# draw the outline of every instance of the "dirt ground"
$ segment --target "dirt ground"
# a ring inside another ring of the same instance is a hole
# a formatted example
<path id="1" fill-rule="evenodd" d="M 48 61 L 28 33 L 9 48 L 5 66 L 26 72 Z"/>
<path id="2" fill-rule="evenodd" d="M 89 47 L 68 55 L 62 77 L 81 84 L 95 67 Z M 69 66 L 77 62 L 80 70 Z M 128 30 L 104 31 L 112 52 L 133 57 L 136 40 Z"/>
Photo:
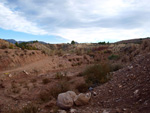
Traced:
<path id="1" fill-rule="evenodd" d="M 76 54 L 65 54 L 60 56 L 58 55 L 50 56 L 46 55 L 39 50 L 35 50 L 25 51 L 17 49 L 10 50 L 9 48 L 4 50 L 0 49 L 1 54 L 0 55 L 0 113 L 19 113 L 17 112 L 12 112 L 12 109 L 21 109 L 29 104 L 33 104 L 38 106 L 38 113 L 44 113 L 57 112 L 53 109 L 59 110 L 56 105 L 56 94 L 52 97 L 48 95 L 56 91 L 55 87 L 63 83 L 64 91 L 71 90 L 76 91 L 74 92 L 79 93 L 76 89 L 76 86 L 85 82 L 83 77 L 78 75 L 85 70 L 88 66 L 105 61 L 111 53 L 107 52 L 103 54 L 100 52 L 94 52 L 96 53 L 78 55 Z M 140 54 L 133 58 L 133 60 L 127 63 L 127 66 L 117 71 L 112 73 L 112 77 L 110 81 L 102 85 L 96 87 L 91 91 L 92 97 L 88 105 L 82 106 L 76 106 L 72 107 L 75 108 L 77 113 L 149 113 L 150 109 L 150 52 L 145 52 L 144 54 Z M 111 63 L 118 63 L 114 59 Z M 69 85 L 71 89 L 67 89 Z"/>
<path id="2" fill-rule="evenodd" d="M 92 92 L 96 93 L 96 95 L 92 97 L 91 101 L 89 104 L 89 105 L 78 108 L 78 112 L 83 113 L 149 113 L 150 111 L 150 53 L 149 53 L 145 55 L 140 55 L 127 67 L 120 70 L 116 72 L 115 71 L 112 78 L 109 82 L 95 88 L 94 89 Z"/>

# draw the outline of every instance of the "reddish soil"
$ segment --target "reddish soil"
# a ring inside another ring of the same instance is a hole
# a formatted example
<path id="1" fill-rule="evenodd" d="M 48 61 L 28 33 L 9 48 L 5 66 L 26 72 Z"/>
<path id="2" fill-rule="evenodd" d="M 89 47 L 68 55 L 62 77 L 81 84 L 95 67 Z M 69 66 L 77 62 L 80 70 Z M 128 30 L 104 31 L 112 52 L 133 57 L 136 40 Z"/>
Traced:
<path id="1" fill-rule="evenodd" d="M 139 55 L 129 66 L 118 71 L 113 74 L 112 78 L 109 82 L 95 88 L 93 92 L 96 92 L 96 96 L 92 96 L 91 103 L 90 101 L 89 105 L 77 108 L 75 109 L 78 109 L 78 112 L 83 113 L 130 113 L 149 113 L 150 111 L 150 52 L 149 54 L 143 55 Z"/>
<path id="2" fill-rule="evenodd" d="M 111 53 L 107 53 L 101 54 L 101 52 L 97 52 L 88 54 L 88 55 L 84 54 L 80 55 L 72 54 L 68 54 L 60 56 L 57 55 L 53 56 L 49 56 L 44 54 L 37 50 L 37 51 L 33 50 L 25 51 L 17 49 L 12 50 L 8 49 L 4 50 L 0 49 L 1 54 L 0 57 L 0 113 L 5 113 L 11 109 L 19 109 L 31 102 L 40 107 L 39 113 L 49 113 L 53 107 L 56 107 L 56 99 L 53 99 L 46 103 L 42 103 L 39 97 L 39 94 L 50 91 L 52 87 L 57 85 L 62 81 L 57 79 L 56 78 L 56 73 L 61 72 L 62 74 L 71 77 L 64 82 L 70 83 L 72 88 L 77 85 L 84 82 L 83 77 L 75 76 L 81 72 L 89 65 L 91 65 L 100 61 L 106 60 Z M 147 52 L 136 56 L 130 65 L 124 68 L 112 73 L 112 77 L 110 81 L 100 86 L 95 87 L 92 92 L 92 96 L 91 100 L 88 105 L 77 107 L 78 106 L 73 107 L 77 110 L 77 113 L 149 113 L 150 109 L 150 53 Z M 51 81 L 44 85 L 43 81 L 45 78 Z M 116 59 L 111 62 L 116 63 Z"/>

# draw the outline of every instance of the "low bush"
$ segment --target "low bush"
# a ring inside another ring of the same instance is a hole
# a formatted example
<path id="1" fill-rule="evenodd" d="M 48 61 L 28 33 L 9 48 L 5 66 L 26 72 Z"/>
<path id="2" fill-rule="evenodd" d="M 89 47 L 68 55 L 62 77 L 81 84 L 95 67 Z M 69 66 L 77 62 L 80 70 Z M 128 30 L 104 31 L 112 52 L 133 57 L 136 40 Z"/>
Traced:
<path id="1" fill-rule="evenodd" d="M 26 106 L 21 109 L 12 109 L 7 112 L 8 113 L 37 113 L 38 111 L 38 107 L 35 105 L 31 104 L 27 104 Z"/>
<path id="2" fill-rule="evenodd" d="M 85 80 L 88 85 L 97 84 L 102 84 L 106 82 L 110 79 L 109 74 L 111 71 L 111 66 L 108 64 L 100 64 L 102 65 L 98 64 L 87 68 L 84 72 L 83 75 L 84 73 Z"/>
<path id="3" fill-rule="evenodd" d="M 88 84 L 84 83 L 82 83 L 78 85 L 77 84 L 76 88 L 80 93 L 84 93 L 88 91 L 88 86 L 89 88 Z"/>
<path id="4" fill-rule="evenodd" d="M 9 47 L 9 49 L 14 49 L 14 45 L 12 44 L 10 44 Z"/>
<path id="5" fill-rule="evenodd" d="M 105 50 L 104 53 L 109 54 L 113 53 L 112 52 L 111 50 Z"/>
<path id="6" fill-rule="evenodd" d="M 108 59 L 111 60 L 118 60 L 120 58 L 118 57 L 120 56 L 116 55 L 113 54 L 109 56 Z"/>
<path id="7" fill-rule="evenodd" d="M 81 77 L 85 75 L 83 74 L 85 73 L 81 72 L 76 75 L 77 77 Z"/>
<path id="8" fill-rule="evenodd" d="M 52 98 L 50 91 L 42 91 L 39 95 L 40 100 L 43 102 L 47 102 L 51 100 Z"/>
<path id="9" fill-rule="evenodd" d="M 69 85 L 68 81 L 64 80 L 60 82 L 58 82 L 60 83 L 56 85 L 51 88 L 51 95 L 55 98 L 57 98 L 58 94 L 68 91 L 70 88 L 70 83 Z"/>
<path id="10" fill-rule="evenodd" d="M 123 68 L 123 66 L 119 64 L 115 64 L 111 66 L 111 71 L 116 71 L 122 68 Z"/>
<path id="11" fill-rule="evenodd" d="M 47 84 L 51 81 L 47 78 L 44 78 L 42 81 L 43 84 Z"/>
<path id="12" fill-rule="evenodd" d="M 58 72 L 55 74 L 55 79 L 64 80 L 70 80 L 71 78 L 67 76 L 67 72 L 62 72 L 64 73 Z"/>
<path id="13" fill-rule="evenodd" d="M 55 75 L 55 79 L 63 79 L 64 76 L 63 75 L 61 72 L 57 72 Z"/>
<path id="14" fill-rule="evenodd" d="M 1 48 L 2 49 L 4 49 L 9 48 L 5 45 L 2 45 Z"/>

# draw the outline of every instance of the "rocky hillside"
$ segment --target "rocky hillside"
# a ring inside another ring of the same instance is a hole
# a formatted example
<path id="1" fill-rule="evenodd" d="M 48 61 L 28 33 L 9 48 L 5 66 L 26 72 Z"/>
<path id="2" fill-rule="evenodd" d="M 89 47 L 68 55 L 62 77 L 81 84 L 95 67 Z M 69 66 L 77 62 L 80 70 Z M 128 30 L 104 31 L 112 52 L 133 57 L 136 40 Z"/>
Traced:
<path id="1" fill-rule="evenodd" d="M 0 49 L 4 49 L 8 48 L 12 49 L 17 47 L 15 45 L 4 40 L 0 39 Z"/>
<path id="2" fill-rule="evenodd" d="M 150 63 L 150 53 L 148 53 L 144 55 L 139 55 L 130 65 L 116 72 L 114 72 L 112 78 L 109 82 L 95 88 L 94 89 L 92 92 L 94 95 L 93 95 L 90 103 L 89 104 L 89 105 L 83 107 L 77 108 L 80 113 L 100 113 L 98 112 L 107 113 L 133 113 L 148 113 L 150 110 Z"/>

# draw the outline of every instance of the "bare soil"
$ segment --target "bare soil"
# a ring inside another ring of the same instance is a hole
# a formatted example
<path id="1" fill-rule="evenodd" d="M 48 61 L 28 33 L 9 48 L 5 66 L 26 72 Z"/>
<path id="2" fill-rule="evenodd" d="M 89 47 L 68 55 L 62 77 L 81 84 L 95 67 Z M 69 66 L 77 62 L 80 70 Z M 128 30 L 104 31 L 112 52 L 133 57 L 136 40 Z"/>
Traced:
<path id="1" fill-rule="evenodd" d="M 150 111 L 150 53 L 149 53 L 145 55 L 140 55 L 128 66 L 114 73 L 111 80 L 103 85 L 97 87 L 91 92 L 93 93 L 94 92 L 97 94 L 94 96 L 92 96 L 91 103 L 90 101 L 89 105 L 77 108 L 75 109 L 78 109 L 78 112 L 83 113 L 130 113 L 149 113 Z"/>

